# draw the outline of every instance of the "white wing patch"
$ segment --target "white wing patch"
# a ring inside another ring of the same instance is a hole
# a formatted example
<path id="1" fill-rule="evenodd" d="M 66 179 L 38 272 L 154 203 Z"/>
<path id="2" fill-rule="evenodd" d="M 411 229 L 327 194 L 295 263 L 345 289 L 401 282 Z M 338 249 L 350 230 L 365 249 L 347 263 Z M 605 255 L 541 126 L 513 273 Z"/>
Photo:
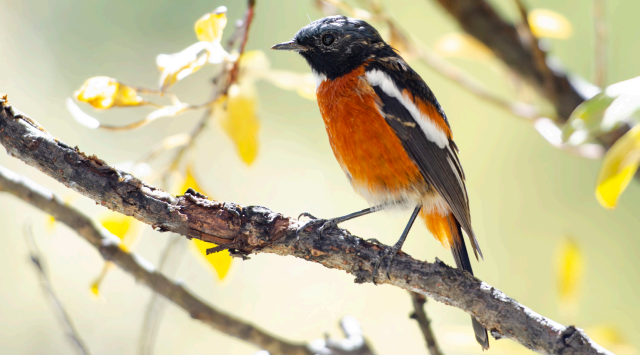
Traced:
<path id="1" fill-rule="evenodd" d="M 435 143 L 439 148 L 443 149 L 449 145 L 449 140 L 445 132 L 435 125 L 431 118 L 421 112 L 413 101 L 403 95 L 390 77 L 380 70 L 375 69 L 366 72 L 366 78 L 372 86 L 379 86 L 388 96 L 395 98 L 405 106 L 405 107 L 424 132 L 428 140 Z"/>
<path id="2" fill-rule="evenodd" d="M 312 70 L 312 73 L 316 83 L 316 91 L 320 85 L 327 79 L 326 75 L 319 73 L 314 70 Z"/>

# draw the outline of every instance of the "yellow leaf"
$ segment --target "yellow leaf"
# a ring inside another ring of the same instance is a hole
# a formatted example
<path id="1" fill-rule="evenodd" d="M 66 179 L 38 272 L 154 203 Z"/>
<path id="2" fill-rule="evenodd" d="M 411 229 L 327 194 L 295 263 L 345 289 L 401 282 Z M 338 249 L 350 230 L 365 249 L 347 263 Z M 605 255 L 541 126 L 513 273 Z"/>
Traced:
<path id="1" fill-rule="evenodd" d="M 92 282 L 90 286 L 90 290 L 93 295 L 97 297 L 100 297 L 100 287 L 106 276 L 108 271 L 112 268 L 113 264 L 110 262 L 105 262 L 101 271 L 98 277 Z"/>
<path id="2" fill-rule="evenodd" d="M 225 6 L 219 6 L 214 12 L 206 14 L 196 21 L 195 26 L 195 30 L 198 40 L 210 42 L 220 42 L 223 31 L 227 23 L 226 13 L 227 9 Z"/>
<path id="3" fill-rule="evenodd" d="M 604 348 L 618 355 L 637 355 L 640 353 L 634 347 L 630 345 L 623 335 L 618 326 L 609 324 L 600 324 L 595 326 L 587 327 L 585 330 L 592 340 Z"/>
<path id="4" fill-rule="evenodd" d="M 50 234 L 54 232 L 55 230 L 55 226 L 56 222 L 55 218 L 51 215 L 46 215 L 45 220 L 45 230 Z"/>
<path id="5" fill-rule="evenodd" d="M 197 181 L 194 174 L 193 166 L 189 164 L 186 168 L 186 176 L 184 180 L 180 185 L 180 186 L 176 192 L 176 194 L 183 194 L 187 189 L 192 188 L 198 192 L 202 193 L 206 196 L 212 196 L 204 191 L 204 190 L 201 186 Z"/>
<path id="6" fill-rule="evenodd" d="M 94 77 L 86 80 L 82 87 L 74 93 L 75 97 L 80 101 L 86 102 L 98 109 L 107 109 L 116 106 L 136 106 L 148 103 L 145 99 L 137 95 L 137 91 L 133 88 L 123 84 L 112 78 L 101 76 L 103 77 Z"/>
<path id="7" fill-rule="evenodd" d="M 229 254 L 228 249 L 214 254 L 206 255 L 206 250 L 215 247 L 216 245 L 212 243 L 208 243 L 197 239 L 193 239 L 192 250 L 199 256 L 200 260 L 204 261 L 211 267 L 212 267 L 218 277 L 219 280 L 223 280 L 227 276 L 232 263 L 233 258 Z"/>
<path id="8" fill-rule="evenodd" d="M 584 268 L 584 262 L 582 253 L 576 242 L 569 238 L 565 238 L 559 245 L 557 268 L 558 292 L 560 300 L 564 303 L 576 303 L 578 298 L 580 285 L 581 284 Z"/>
<path id="9" fill-rule="evenodd" d="M 528 14 L 528 20 L 531 30 L 535 37 L 540 38 L 547 38 L 566 39 L 571 37 L 573 29 L 571 24 L 566 17 L 556 12 L 546 9 L 533 9 Z"/>
<path id="10" fill-rule="evenodd" d="M 601 205 L 606 208 L 611 209 L 616 206 L 619 196 L 627 187 L 637 170 L 640 162 L 640 125 L 637 125 L 616 141 L 606 154 L 598 175 L 596 187 L 596 196 Z"/>
<path id="11" fill-rule="evenodd" d="M 444 57 L 454 57 L 478 60 L 484 60 L 492 57 L 493 55 L 491 51 L 483 44 L 470 35 L 463 33 L 452 33 L 442 36 L 436 43 L 434 49 L 437 53 Z"/>
<path id="12" fill-rule="evenodd" d="M 257 156 L 259 143 L 258 140 L 258 134 L 260 123 L 257 117 L 257 96 L 254 84 L 250 81 L 246 81 L 241 85 L 237 84 L 233 84 L 229 89 L 225 107 L 224 103 L 220 103 L 216 105 L 215 112 L 216 116 L 220 118 L 221 125 L 226 134 L 231 138 L 241 159 L 245 164 L 250 165 L 254 162 Z"/>
<path id="13" fill-rule="evenodd" d="M 172 54 L 161 54 L 156 57 L 156 63 L 161 73 L 159 84 L 162 91 L 166 90 L 169 87 L 200 69 L 209 59 L 210 54 L 217 50 L 211 43 L 204 41 L 200 41 L 188 47 L 180 52 Z"/>

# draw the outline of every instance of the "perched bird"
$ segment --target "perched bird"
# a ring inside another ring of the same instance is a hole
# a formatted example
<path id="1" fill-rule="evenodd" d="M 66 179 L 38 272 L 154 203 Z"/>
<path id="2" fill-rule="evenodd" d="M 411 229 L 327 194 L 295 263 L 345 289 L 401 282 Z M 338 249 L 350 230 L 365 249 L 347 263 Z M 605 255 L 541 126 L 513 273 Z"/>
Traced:
<path id="1" fill-rule="evenodd" d="M 444 246 L 452 251 L 457 267 L 473 274 L 462 231 L 467 234 L 476 258 L 482 255 L 472 227 L 464 173 L 457 156 L 458 150 L 453 140 L 450 125 L 442 108 L 433 93 L 423 80 L 379 34 L 376 29 L 364 21 L 343 16 L 331 16 L 313 22 L 301 29 L 291 41 L 274 45 L 271 49 L 296 51 L 306 59 L 316 80 L 318 105 L 336 158 L 356 192 L 363 196 L 371 207 L 348 215 L 327 220 L 314 219 L 301 227 L 299 232 L 312 225 L 320 225 L 320 232 L 347 220 L 380 210 L 399 207 L 413 207 L 413 213 L 399 241 L 376 262 L 373 274 L 374 281 L 381 261 L 389 255 L 387 274 L 394 256 L 401 247 L 418 215 L 424 220 L 428 229 Z M 472 317 L 476 339 L 485 350 L 489 347 L 487 331 Z"/>

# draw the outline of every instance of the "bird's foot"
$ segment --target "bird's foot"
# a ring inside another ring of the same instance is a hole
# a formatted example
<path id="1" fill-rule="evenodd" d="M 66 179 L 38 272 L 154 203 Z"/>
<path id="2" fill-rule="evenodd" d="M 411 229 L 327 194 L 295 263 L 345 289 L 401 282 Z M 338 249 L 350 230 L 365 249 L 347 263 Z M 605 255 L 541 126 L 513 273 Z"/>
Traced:
<path id="1" fill-rule="evenodd" d="M 389 257 L 389 258 L 385 272 L 387 278 L 390 279 L 389 273 L 392 263 L 392 262 L 396 255 L 399 250 L 401 249 L 402 245 L 397 244 L 392 247 L 387 248 L 382 255 L 376 261 L 372 274 L 372 280 L 375 286 L 377 285 L 376 281 L 376 277 L 378 273 L 379 268 L 385 258 Z"/>
<path id="2" fill-rule="evenodd" d="M 309 227 L 315 226 L 319 226 L 317 230 L 322 237 L 326 231 L 331 228 L 335 228 L 340 221 L 338 218 L 330 219 L 321 219 L 314 216 L 307 212 L 302 212 L 298 217 L 299 220 L 302 216 L 310 218 L 310 220 L 303 224 L 297 229 L 296 234 L 297 239 L 299 239 L 299 234 Z"/>

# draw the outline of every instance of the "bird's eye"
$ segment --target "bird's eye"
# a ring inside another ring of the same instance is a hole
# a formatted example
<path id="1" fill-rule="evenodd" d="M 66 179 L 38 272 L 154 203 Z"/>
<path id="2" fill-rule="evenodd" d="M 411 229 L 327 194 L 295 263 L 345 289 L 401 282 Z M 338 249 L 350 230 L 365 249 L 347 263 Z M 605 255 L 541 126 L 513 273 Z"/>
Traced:
<path id="1" fill-rule="evenodd" d="M 335 42 L 336 38 L 333 34 L 326 34 L 322 36 L 322 43 L 326 46 L 328 46 Z"/>

